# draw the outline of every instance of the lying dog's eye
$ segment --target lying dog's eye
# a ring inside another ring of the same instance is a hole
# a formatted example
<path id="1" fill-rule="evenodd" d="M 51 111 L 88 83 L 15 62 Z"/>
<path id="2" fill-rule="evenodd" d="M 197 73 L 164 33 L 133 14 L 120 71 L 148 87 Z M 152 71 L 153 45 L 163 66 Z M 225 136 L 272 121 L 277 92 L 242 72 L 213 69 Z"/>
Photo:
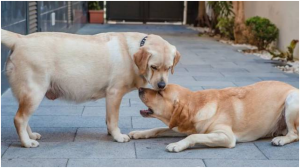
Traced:
<path id="1" fill-rule="evenodd" d="M 155 70 L 157 70 L 157 67 L 152 65 L 151 68 Z"/>

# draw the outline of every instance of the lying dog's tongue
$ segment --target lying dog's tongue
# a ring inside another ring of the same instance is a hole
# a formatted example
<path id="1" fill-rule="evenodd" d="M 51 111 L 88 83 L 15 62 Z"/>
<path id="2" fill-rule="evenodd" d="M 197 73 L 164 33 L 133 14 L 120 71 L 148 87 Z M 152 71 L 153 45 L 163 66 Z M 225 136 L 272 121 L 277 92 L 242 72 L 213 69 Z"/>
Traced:
<path id="1" fill-rule="evenodd" d="M 140 114 L 144 117 L 148 116 L 149 114 L 153 114 L 153 112 L 150 108 L 146 110 L 140 110 Z"/>

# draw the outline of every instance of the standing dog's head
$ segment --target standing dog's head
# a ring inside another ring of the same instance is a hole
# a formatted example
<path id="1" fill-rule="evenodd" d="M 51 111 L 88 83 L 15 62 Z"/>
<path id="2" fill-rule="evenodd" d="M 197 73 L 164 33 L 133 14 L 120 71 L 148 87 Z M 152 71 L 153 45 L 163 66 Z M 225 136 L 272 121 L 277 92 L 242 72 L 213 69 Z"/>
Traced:
<path id="1" fill-rule="evenodd" d="M 140 48 L 138 52 L 134 54 L 134 61 L 138 68 L 141 75 L 143 75 L 146 79 L 152 86 L 156 90 L 163 90 L 167 86 L 168 82 L 168 73 L 170 69 L 173 75 L 175 65 L 179 62 L 180 58 L 180 54 L 176 49 L 176 47 L 170 44 L 159 36 L 155 35 L 149 35 L 144 45 Z"/>

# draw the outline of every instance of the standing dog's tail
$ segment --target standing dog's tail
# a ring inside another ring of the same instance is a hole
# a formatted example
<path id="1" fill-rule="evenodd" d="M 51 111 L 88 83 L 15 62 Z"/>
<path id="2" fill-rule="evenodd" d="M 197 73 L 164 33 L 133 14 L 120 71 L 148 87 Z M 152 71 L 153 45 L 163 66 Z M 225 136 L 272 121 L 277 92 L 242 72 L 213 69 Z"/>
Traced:
<path id="1" fill-rule="evenodd" d="M 1 29 L 1 44 L 3 44 L 10 49 L 14 49 L 13 48 L 15 44 L 19 39 L 21 36 L 22 38 L 22 35 L 8 31 Z"/>

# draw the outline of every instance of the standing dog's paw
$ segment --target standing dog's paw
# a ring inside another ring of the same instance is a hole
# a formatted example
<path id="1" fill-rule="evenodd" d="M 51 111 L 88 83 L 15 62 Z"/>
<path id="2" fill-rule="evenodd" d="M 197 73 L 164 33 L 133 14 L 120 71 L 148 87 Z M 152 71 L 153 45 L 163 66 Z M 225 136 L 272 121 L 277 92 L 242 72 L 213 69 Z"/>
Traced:
<path id="1" fill-rule="evenodd" d="M 118 135 L 113 137 L 115 141 L 122 143 L 127 142 L 131 141 L 130 140 L 129 136 L 125 134 L 120 134 Z"/>
<path id="2" fill-rule="evenodd" d="M 41 139 L 41 135 L 38 133 L 34 132 L 31 134 L 29 134 L 30 139 L 37 140 Z"/>
<path id="3" fill-rule="evenodd" d="M 170 152 L 180 152 L 187 148 L 187 146 L 180 142 L 176 142 L 178 143 L 172 143 L 168 145 L 167 145 L 166 149 Z"/>
<path id="4" fill-rule="evenodd" d="M 26 147 L 24 148 L 29 148 L 38 147 L 39 146 L 39 142 L 35 140 L 30 139 L 22 143 L 22 146 Z"/>

